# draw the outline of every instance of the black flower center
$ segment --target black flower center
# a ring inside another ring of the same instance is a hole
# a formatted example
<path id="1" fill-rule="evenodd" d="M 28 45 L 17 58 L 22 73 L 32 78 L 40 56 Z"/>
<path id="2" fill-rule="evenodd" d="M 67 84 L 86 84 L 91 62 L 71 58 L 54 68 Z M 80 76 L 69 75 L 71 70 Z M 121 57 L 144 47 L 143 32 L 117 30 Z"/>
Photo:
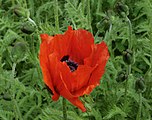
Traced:
<path id="1" fill-rule="evenodd" d="M 69 58 L 69 55 L 66 55 L 65 57 L 64 55 L 60 61 L 62 62 L 66 62 L 66 63 L 69 67 L 71 71 L 72 72 L 76 70 L 78 66 L 78 64 Z"/>

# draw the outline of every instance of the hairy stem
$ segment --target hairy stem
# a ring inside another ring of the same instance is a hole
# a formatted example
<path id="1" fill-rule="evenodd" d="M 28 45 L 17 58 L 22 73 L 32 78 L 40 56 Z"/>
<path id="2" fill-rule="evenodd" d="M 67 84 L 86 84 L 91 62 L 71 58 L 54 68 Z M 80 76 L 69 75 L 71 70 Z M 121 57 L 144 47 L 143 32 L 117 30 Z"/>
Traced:
<path id="1" fill-rule="evenodd" d="M 128 49 L 130 49 L 131 51 L 132 47 L 132 25 L 130 20 L 126 15 L 127 23 L 128 21 L 129 33 L 129 37 L 128 44 L 129 42 Z"/>
<path id="2" fill-rule="evenodd" d="M 138 113 L 136 119 L 137 120 L 141 120 L 141 116 L 142 104 L 142 93 L 139 93 L 139 108 Z"/>
<path id="3" fill-rule="evenodd" d="M 12 68 L 12 77 L 14 78 L 15 77 L 15 73 L 16 63 L 13 63 Z"/>
<path id="4" fill-rule="evenodd" d="M 58 33 L 59 31 L 59 21 L 58 8 L 58 0 L 55 0 L 54 9 L 54 13 L 55 23 L 55 27 L 57 31 Z"/>
<path id="5" fill-rule="evenodd" d="M 85 0 L 81 0 L 82 6 L 82 12 L 84 16 L 85 10 Z"/>
<path id="6" fill-rule="evenodd" d="M 64 97 L 62 101 L 63 107 L 63 116 L 64 120 L 67 120 L 67 112 L 66 99 Z"/>
<path id="7" fill-rule="evenodd" d="M 16 5 L 15 4 L 14 0 L 10 0 L 12 1 L 12 6 Z M 0 1 L 0 3 L 3 2 L 1 1 Z M 0 5 L 1 5 L 1 4 L 0 4 Z"/>
<path id="8" fill-rule="evenodd" d="M 13 99 L 15 111 L 16 113 L 15 118 L 16 116 L 16 120 L 17 120 L 20 119 L 18 120 L 23 120 L 23 117 L 19 107 L 16 100 L 14 99 Z"/>
<path id="9" fill-rule="evenodd" d="M 126 15 L 127 23 L 128 21 L 129 32 L 129 36 L 128 45 L 128 49 L 131 50 L 132 48 L 132 25 L 130 20 Z M 126 80 L 125 89 L 125 102 L 126 100 L 127 93 L 128 85 L 128 79 Z M 129 65 L 127 67 L 127 72 L 126 70 L 127 73 L 128 78 L 131 72 L 131 65 Z"/>
<path id="10" fill-rule="evenodd" d="M 127 95 L 128 82 L 128 79 L 127 78 L 125 85 L 125 99 Z M 131 65 L 129 65 L 127 66 L 127 70 L 126 73 L 127 71 L 127 76 L 129 76 L 131 72 Z"/>
<path id="11" fill-rule="evenodd" d="M 133 49 L 132 48 L 132 26 L 131 22 L 127 16 L 126 17 L 128 23 L 129 31 L 128 47 L 129 50 Z M 127 102 L 127 97 L 128 83 L 128 79 L 127 79 L 125 83 L 125 98 L 124 96 L 125 100 L 124 105 L 125 106 Z M 132 64 L 128 65 L 126 70 L 127 74 L 128 78 L 129 76 L 131 73 L 131 65 Z"/>
<path id="12" fill-rule="evenodd" d="M 2 57 L 0 53 L 0 72 L 2 72 L 2 66 L 3 68 L 2 63 Z"/>
<path id="13" fill-rule="evenodd" d="M 90 4 L 90 0 L 87 0 L 87 5 L 88 17 L 88 24 L 91 31 L 92 34 L 93 32 L 91 25 L 91 17 Z"/>

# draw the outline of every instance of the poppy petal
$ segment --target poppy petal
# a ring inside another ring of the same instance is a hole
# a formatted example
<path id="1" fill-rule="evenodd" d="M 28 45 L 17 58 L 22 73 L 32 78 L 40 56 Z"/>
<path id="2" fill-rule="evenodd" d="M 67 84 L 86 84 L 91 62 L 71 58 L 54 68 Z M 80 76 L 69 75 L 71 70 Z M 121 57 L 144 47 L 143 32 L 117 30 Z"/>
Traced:
<path id="1" fill-rule="evenodd" d="M 93 59 L 88 61 L 92 61 L 91 67 L 92 66 L 97 65 L 96 69 L 94 69 L 90 78 L 89 84 L 87 85 L 98 85 L 102 75 L 104 74 L 106 64 L 108 60 L 109 56 L 108 48 L 106 44 L 104 42 L 100 42 L 102 43 L 96 45 L 96 49 L 93 55 L 91 56 L 93 57 L 88 59 Z"/>
<path id="2" fill-rule="evenodd" d="M 109 57 L 108 48 L 104 42 L 102 42 L 99 44 L 94 44 L 94 40 L 93 35 L 89 32 L 85 30 L 80 29 L 76 30 L 72 30 L 72 26 L 69 26 L 67 31 L 63 34 L 58 34 L 53 37 L 46 34 L 40 34 L 42 42 L 40 46 L 40 52 L 39 56 L 41 69 L 42 69 L 43 77 L 45 84 L 52 90 L 53 94 L 52 99 L 57 101 L 60 95 L 67 99 L 68 100 L 74 105 L 81 109 L 85 113 L 86 109 L 83 104 L 79 99 L 79 97 L 84 95 L 85 94 L 90 94 L 93 89 L 99 84 L 101 76 L 103 75 L 106 64 L 107 61 Z"/>
<path id="3" fill-rule="evenodd" d="M 72 43 L 71 47 L 72 46 L 70 54 L 71 57 L 72 55 L 72 59 L 80 64 L 81 62 L 82 64 L 82 60 L 90 55 L 91 51 L 91 45 L 94 44 L 94 40 L 93 36 L 90 32 L 80 29 L 78 30 L 74 30 L 73 32 L 73 36 L 71 38 L 71 42 L 72 40 L 71 45 Z"/>
<path id="4" fill-rule="evenodd" d="M 61 63 L 59 69 L 60 67 L 60 77 L 62 81 L 62 83 L 60 87 L 57 89 L 60 91 L 60 95 L 62 96 L 71 102 L 71 103 L 79 108 L 84 112 L 86 111 L 86 109 L 83 104 L 78 98 L 80 96 L 76 96 L 71 93 L 72 90 L 73 92 L 75 85 L 73 84 L 76 79 L 75 80 L 75 75 L 74 77 L 71 71 L 70 73 L 70 70 L 65 63 Z"/>
<path id="5" fill-rule="evenodd" d="M 73 76 L 71 71 L 70 70 L 70 69 L 64 61 L 61 66 L 60 64 L 60 69 L 59 67 L 61 74 L 63 83 L 66 85 L 67 89 L 71 92 L 73 89 L 72 85 L 73 86 L 72 84 L 75 80 L 74 76 Z"/>
<path id="6" fill-rule="evenodd" d="M 102 61 L 105 65 L 107 60 L 108 60 L 109 56 L 108 48 L 105 42 L 104 41 L 102 42 L 101 43 L 96 45 L 92 45 L 92 52 L 89 57 L 84 60 L 84 64 L 91 66 L 95 66 L 97 64 L 102 64 Z M 103 68 L 106 66 L 104 65 L 102 68 Z"/>
<path id="7" fill-rule="evenodd" d="M 105 66 L 103 67 L 105 67 L 107 60 L 108 62 L 109 56 L 108 48 L 105 42 L 101 42 L 100 44 L 97 44 L 97 50 L 94 57 L 95 57 L 97 58 L 93 61 L 95 62 L 96 60 L 97 64 L 101 64 Z"/>
<path id="8" fill-rule="evenodd" d="M 55 52 L 59 54 L 59 58 L 60 60 L 63 56 L 68 55 L 69 51 L 71 48 L 71 41 L 72 43 L 71 39 L 72 35 L 72 30 L 70 28 L 65 32 L 66 33 L 62 35 L 62 34 L 55 35 L 53 39 L 54 43 L 54 48 L 53 46 L 54 52 Z"/>
<path id="9" fill-rule="evenodd" d="M 43 76 L 43 79 L 46 85 L 51 89 L 53 93 L 53 97 L 51 97 L 55 100 L 58 100 L 59 96 L 56 92 L 54 88 L 54 85 L 52 84 L 52 80 L 50 72 L 49 61 L 48 55 L 50 54 L 50 50 L 48 49 L 50 45 L 49 43 L 48 45 L 48 41 L 52 40 L 51 39 L 50 37 L 48 40 L 48 36 L 45 34 L 40 36 L 42 37 L 42 42 L 40 46 L 40 52 L 39 54 L 40 64 Z"/>
<path id="10" fill-rule="evenodd" d="M 66 85 L 63 80 L 62 75 L 61 76 L 62 83 L 60 87 L 58 87 L 59 92 L 60 90 L 60 95 L 62 96 L 71 102 L 71 103 L 79 108 L 84 112 L 86 111 L 86 109 L 83 104 L 78 98 L 79 97 L 76 97 L 70 93 L 70 92 L 66 86 Z"/>
<path id="11" fill-rule="evenodd" d="M 71 93 L 67 87 L 66 82 L 65 84 L 65 80 L 62 79 L 65 79 L 62 73 L 60 73 L 61 78 L 62 82 L 62 87 L 60 86 L 61 87 L 57 89 L 60 91 L 60 95 L 67 99 L 68 100 L 74 105 L 78 107 L 78 108 L 82 110 L 83 113 L 84 111 L 85 113 L 86 109 L 83 104 L 78 98 L 80 96 L 77 97 L 71 94 Z"/>
<path id="12" fill-rule="evenodd" d="M 74 96 L 80 96 L 85 95 L 89 95 L 96 86 L 97 85 L 90 85 L 88 86 L 89 85 L 82 87 L 82 88 L 72 93 Z"/>
<path id="13" fill-rule="evenodd" d="M 77 78 L 78 82 L 77 80 L 78 83 L 74 83 L 72 84 L 75 84 L 76 87 L 76 84 L 78 84 L 77 87 L 78 88 L 74 91 L 73 92 L 72 94 L 75 96 L 83 96 L 85 94 L 90 94 L 90 92 L 94 89 L 92 88 L 96 87 L 96 85 L 92 85 L 88 86 L 88 85 L 90 81 L 91 75 L 92 77 L 93 72 L 96 68 L 96 66 L 91 68 L 92 67 L 87 66 L 89 67 L 84 66 L 86 67 L 82 69 L 81 68 L 78 74 L 77 73 L 77 77 L 74 78 Z M 80 78 L 78 77 L 81 76 Z"/>
<path id="14" fill-rule="evenodd" d="M 50 73 L 52 76 L 52 80 L 53 78 L 52 82 L 55 88 L 55 89 L 57 92 L 58 93 L 62 96 L 68 99 L 70 99 L 74 97 L 71 93 L 67 86 L 68 86 L 67 82 L 64 82 L 69 79 L 69 75 L 68 78 L 66 73 L 65 75 L 63 70 L 67 70 L 63 68 L 65 67 L 69 70 L 70 72 L 69 68 L 67 68 L 67 66 L 66 66 L 61 62 L 58 60 L 58 55 L 59 54 L 55 53 L 52 54 L 49 56 L 50 64 L 51 68 L 50 69 L 51 73 Z M 64 81 L 63 79 L 64 76 Z"/>
<path id="15" fill-rule="evenodd" d="M 41 39 L 42 43 L 45 42 L 49 43 L 52 39 L 53 37 L 54 36 L 50 36 L 47 34 L 40 34 Z"/>
<path id="16" fill-rule="evenodd" d="M 75 79 L 76 80 L 72 81 L 71 85 L 72 87 L 72 91 L 75 96 L 76 91 L 77 93 L 77 95 L 80 96 L 85 95 L 82 93 L 78 94 L 78 91 L 82 88 L 83 88 L 88 85 L 90 77 L 91 74 L 94 69 L 93 67 L 88 66 L 84 65 L 80 65 L 76 71 L 72 73 Z"/>
<path id="17" fill-rule="evenodd" d="M 83 111 L 81 112 L 85 112 L 86 110 L 86 109 L 81 101 L 77 98 L 72 98 L 74 99 L 68 99 L 72 104 L 76 106 Z"/>
<path id="18" fill-rule="evenodd" d="M 52 81 L 51 81 L 54 86 L 54 87 L 57 93 L 58 92 L 59 92 L 57 88 L 59 85 L 60 87 L 62 83 L 61 82 L 59 72 L 60 72 L 58 68 L 60 60 L 59 62 L 58 58 L 58 54 L 57 53 L 53 53 L 49 55 L 49 65 L 52 66 L 48 68 L 50 68 L 50 74 L 52 78 Z"/>

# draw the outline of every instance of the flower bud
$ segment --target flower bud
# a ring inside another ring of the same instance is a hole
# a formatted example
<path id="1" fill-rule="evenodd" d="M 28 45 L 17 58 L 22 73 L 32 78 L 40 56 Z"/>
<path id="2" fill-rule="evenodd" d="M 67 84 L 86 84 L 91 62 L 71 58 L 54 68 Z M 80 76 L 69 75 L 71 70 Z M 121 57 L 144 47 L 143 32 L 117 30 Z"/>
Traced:
<path id="1" fill-rule="evenodd" d="M 141 78 L 138 78 L 135 83 L 135 88 L 137 92 L 144 92 L 145 91 L 145 87 L 144 80 L 141 76 Z"/>
<path id="2" fill-rule="evenodd" d="M 15 16 L 16 15 L 19 17 L 27 17 L 29 14 L 30 13 L 29 10 L 22 7 L 16 6 L 14 9 Z"/>
<path id="3" fill-rule="evenodd" d="M 125 63 L 129 65 L 133 63 L 133 52 L 131 50 L 127 49 L 128 50 L 123 51 L 123 59 Z"/>
<path id="4" fill-rule="evenodd" d="M 4 100 L 9 101 L 11 100 L 11 95 L 8 93 L 4 93 L 3 98 Z"/>
<path id="5" fill-rule="evenodd" d="M 118 74 L 117 78 L 116 79 L 117 82 L 121 82 L 125 81 L 128 77 L 125 71 L 120 71 Z"/>
<path id="6" fill-rule="evenodd" d="M 26 21 L 26 22 L 22 24 L 21 29 L 22 32 L 27 34 L 31 34 L 35 31 L 36 27 L 32 22 L 28 21 Z"/>
<path id="7" fill-rule="evenodd" d="M 97 23 L 96 25 L 97 29 L 101 32 L 103 32 L 109 29 L 110 25 L 110 23 L 109 18 L 104 18 L 104 19 Z"/>
<path id="8" fill-rule="evenodd" d="M 115 8 L 119 15 L 123 17 L 127 16 L 128 14 L 129 16 L 129 10 L 128 6 L 122 3 L 123 2 L 118 2 L 117 4 L 116 2 Z"/>
<path id="9" fill-rule="evenodd" d="M 22 60 L 25 56 L 27 48 L 26 47 L 26 43 L 22 42 L 18 42 L 16 43 L 15 44 L 13 48 L 12 47 L 11 55 L 13 62 L 18 62 Z"/>

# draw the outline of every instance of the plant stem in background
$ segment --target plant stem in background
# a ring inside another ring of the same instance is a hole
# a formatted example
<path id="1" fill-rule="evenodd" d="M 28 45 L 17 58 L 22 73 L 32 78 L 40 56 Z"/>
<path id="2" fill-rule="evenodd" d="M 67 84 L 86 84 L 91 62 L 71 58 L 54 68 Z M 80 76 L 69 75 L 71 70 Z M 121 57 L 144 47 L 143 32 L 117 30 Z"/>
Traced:
<path id="1" fill-rule="evenodd" d="M 125 101 L 127 101 L 126 99 L 127 99 L 128 79 L 126 80 L 126 82 L 125 82 Z M 129 76 L 131 72 L 131 65 L 129 65 L 127 66 L 127 71 L 126 72 L 127 72 L 127 76 Z M 126 103 L 126 102 L 125 102 Z"/>
<path id="2" fill-rule="evenodd" d="M 2 72 L 2 58 L 0 53 L 0 72 Z"/>
<path id="3" fill-rule="evenodd" d="M 15 77 L 15 73 L 16 63 L 14 62 L 12 66 L 12 77 L 14 78 Z"/>
<path id="4" fill-rule="evenodd" d="M 12 1 L 12 6 L 16 5 L 15 4 L 14 0 L 10 0 Z"/>
<path id="5" fill-rule="evenodd" d="M 110 47 L 109 48 L 110 53 L 112 53 L 111 56 L 111 58 L 114 58 L 114 54 L 112 49 L 112 41 L 108 42 L 110 39 L 112 28 L 112 26 L 113 28 L 112 23 L 110 19 L 110 24 L 109 29 L 106 33 L 104 38 L 104 42 L 105 40 Z M 111 45 L 109 45 L 110 43 Z"/>
<path id="6" fill-rule="evenodd" d="M 56 31 L 59 33 L 59 20 L 58 16 L 59 18 L 58 13 L 58 0 L 55 0 L 54 8 L 54 12 L 55 24 Z"/>
<path id="7" fill-rule="evenodd" d="M 91 16 L 90 11 L 91 13 L 90 8 L 90 0 L 87 0 L 87 5 L 88 17 L 88 22 L 89 28 L 91 32 L 92 34 L 93 32 L 91 24 Z"/>
<path id="8" fill-rule="evenodd" d="M 85 10 L 85 0 L 81 0 L 82 6 L 82 12 L 84 16 Z"/>
<path id="9" fill-rule="evenodd" d="M 16 100 L 14 99 L 13 99 L 15 111 L 16 115 L 15 114 L 16 120 L 18 120 L 16 119 L 23 120 L 23 117 L 18 105 Z"/>
<path id="10" fill-rule="evenodd" d="M 67 112 L 66 99 L 64 98 L 62 99 L 63 111 L 63 116 L 64 120 L 67 120 Z"/>
<path id="11" fill-rule="evenodd" d="M 136 119 L 137 120 L 141 120 L 141 116 L 142 104 L 142 93 L 140 91 L 139 96 L 139 108 L 138 113 Z"/>
<path id="12" fill-rule="evenodd" d="M 104 38 L 104 41 L 108 41 L 110 39 L 110 35 L 112 30 L 112 23 L 110 23 L 110 26 L 107 34 L 107 31 Z"/>
<path id="13" fill-rule="evenodd" d="M 131 50 L 132 48 L 132 25 L 130 20 L 126 15 L 126 19 L 128 23 L 129 31 L 129 36 L 128 45 L 128 49 Z"/>
<path id="14" fill-rule="evenodd" d="M 27 0 L 23 0 L 23 7 L 26 8 L 27 8 Z"/>
<path id="15" fill-rule="evenodd" d="M 30 42 L 31 48 L 31 52 L 35 59 L 36 56 L 37 57 L 35 50 L 34 41 L 34 39 L 32 35 L 30 36 L 31 40 Z"/>
<path id="16" fill-rule="evenodd" d="M 131 50 L 132 48 L 132 26 L 131 22 L 127 16 L 126 15 L 126 19 L 128 23 L 129 30 L 129 34 L 128 45 L 128 49 Z M 130 64 L 128 65 L 127 66 L 126 72 L 128 77 L 128 78 L 125 83 L 125 100 L 124 105 L 126 105 L 127 100 L 127 96 L 128 82 L 129 76 L 131 73 L 131 64 Z"/>
<path id="17" fill-rule="evenodd" d="M 98 0 L 97 3 L 98 3 L 97 6 L 96 13 L 100 13 L 100 11 L 102 8 L 102 3 L 101 5 L 102 1 L 103 0 Z M 101 19 L 99 18 L 101 17 L 97 16 L 97 20 Z"/>

